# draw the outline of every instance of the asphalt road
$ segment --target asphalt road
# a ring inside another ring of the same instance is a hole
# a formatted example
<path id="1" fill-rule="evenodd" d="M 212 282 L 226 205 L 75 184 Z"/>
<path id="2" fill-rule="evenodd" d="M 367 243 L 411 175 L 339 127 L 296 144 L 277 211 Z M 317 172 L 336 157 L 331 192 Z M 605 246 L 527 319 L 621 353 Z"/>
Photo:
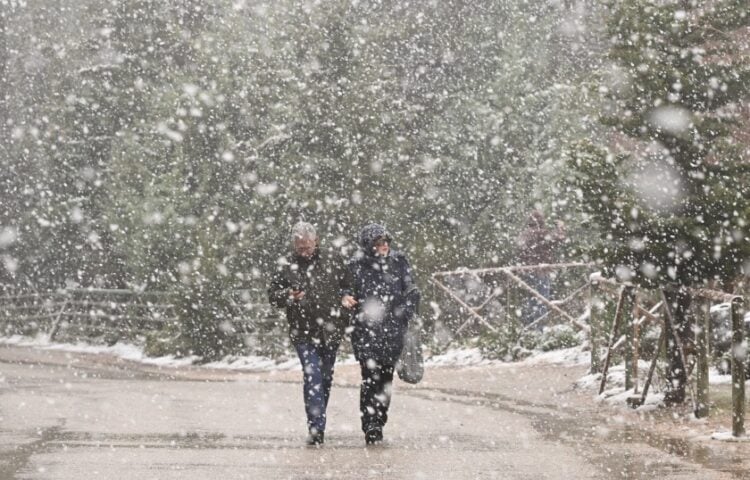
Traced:
<path id="1" fill-rule="evenodd" d="M 339 366 L 330 404 L 326 444 L 320 448 L 304 446 L 305 431 L 300 376 L 297 372 L 241 373 L 194 368 L 161 370 L 108 357 L 0 346 L 0 480 L 13 479 L 312 479 L 606 479 L 618 478 L 709 479 L 743 478 L 723 467 L 722 457 L 698 458 L 691 449 L 676 449 L 663 438 L 642 435 L 617 421 L 607 422 L 595 409 L 581 410 L 591 399 L 578 401 L 570 389 L 572 380 L 583 373 L 580 368 L 550 367 L 540 379 L 539 370 L 518 368 L 435 369 L 427 372 L 428 380 L 415 387 L 397 383 L 384 445 L 366 448 L 359 428 L 357 370 L 352 366 Z"/>

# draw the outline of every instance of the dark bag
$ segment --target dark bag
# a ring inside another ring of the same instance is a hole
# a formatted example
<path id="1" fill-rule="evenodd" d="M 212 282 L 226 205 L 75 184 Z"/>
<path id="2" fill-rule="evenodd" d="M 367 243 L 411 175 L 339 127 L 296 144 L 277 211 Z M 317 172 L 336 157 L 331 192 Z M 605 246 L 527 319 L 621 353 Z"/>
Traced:
<path id="1" fill-rule="evenodd" d="M 422 322 L 416 315 L 410 322 L 407 330 L 404 336 L 404 346 L 397 364 L 397 372 L 398 376 L 402 381 L 413 384 L 417 384 L 422 380 L 424 373 L 424 364 L 422 352 L 421 333 Z"/>

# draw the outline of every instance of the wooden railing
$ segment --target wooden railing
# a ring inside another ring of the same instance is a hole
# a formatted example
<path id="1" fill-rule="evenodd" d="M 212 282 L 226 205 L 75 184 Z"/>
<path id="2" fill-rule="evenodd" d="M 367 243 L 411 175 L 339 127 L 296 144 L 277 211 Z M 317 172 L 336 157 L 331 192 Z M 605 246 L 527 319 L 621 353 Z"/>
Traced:
<path id="1" fill-rule="evenodd" d="M 117 289 L 84 288 L 51 291 L 19 292 L 0 295 L 0 333 L 6 335 L 21 334 L 25 335 L 44 334 L 51 340 L 59 338 L 77 340 L 99 338 L 109 343 L 127 339 L 132 340 L 147 333 L 164 329 L 170 326 L 177 332 L 182 326 L 176 310 L 176 294 L 168 292 L 144 291 Z M 229 308 L 228 319 L 239 334 L 262 337 L 271 334 L 272 328 L 280 319 L 278 312 L 270 307 L 265 301 L 263 293 L 258 291 L 227 291 Z"/>
<path id="2" fill-rule="evenodd" d="M 487 304 L 508 289 L 494 290 L 481 304 L 472 306 L 461 297 L 461 292 L 449 285 L 447 280 L 453 277 L 470 277 L 482 282 L 486 275 L 497 275 L 546 306 L 549 311 L 524 328 L 531 327 L 554 314 L 579 329 L 588 333 L 592 351 L 590 368 L 592 373 L 601 373 L 599 393 L 604 391 L 611 362 L 616 351 L 624 349 L 625 373 L 625 389 L 638 394 L 638 361 L 640 357 L 640 340 L 642 332 L 649 324 L 660 329 L 659 339 L 641 393 L 627 400 L 634 407 L 644 403 L 652 382 L 659 356 L 667 341 L 667 332 L 671 332 L 671 336 L 684 368 L 688 365 L 686 352 L 681 338 L 676 332 L 672 313 L 663 291 L 647 291 L 630 284 L 618 282 L 601 276 L 598 272 L 592 273 L 584 283 L 561 300 L 549 300 L 525 282 L 521 274 L 530 271 L 551 271 L 582 267 L 589 269 L 594 265 L 586 263 L 567 263 L 475 269 L 466 269 L 434 273 L 430 281 L 470 316 L 453 333 L 458 334 L 470 324 L 478 324 L 494 332 L 498 330 L 498 325 L 481 314 Z M 696 329 L 695 350 L 696 367 L 695 384 L 688 379 L 687 383 L 695 417 L 702 418 L 709 414 L 709 382 L 708 375 L 710 351 L 709 331 L 711 302 L 728 303 L 731 307 L 732 340 L 730 350 L 732 378 L 733 419 L 732 432 L 735 437 L 744 436 L 746 350 L 744 345 L 743 296 L 702 288 L 687 288 L 686 292 L 695 300 L 702 302 L 704 316 L 698 320 L 700 324 Z M 605 332 L 603 320 L 595 305 L 602 296 L 613 296 L 617 301 L 609 332 Z M 573 299 L 586 294 L 586 312 L 576 318 L 563 308 Z M 606 344 L 606 353 L 600 357 L 599 347 Z M 515 321 L 506 315 L 505 321 Z"/>
<path id="3" fill-rule="evenodd" d="M 430 278 L 430 282 L 464 310 L 470 316 L 458 328 L 455 333 L 459 333 L 473 323 L 479 323 L 491 331 L 497 331 L 497 327 L 481 315 L 481 311 L 493 300 L 509 291 L 511 287 L 521 290 L 528 296 L 534 297 L 538 302 L 547 307 L 548 311 L 556 313 L 580 330 L 588 330 L 589 326 L 579 317 L 574 317 L 562 308 L 585 293 L 585 289 L 580 287 L 559 301 L 554 301 L 547 298 L 527 283 L 522 277 L 523 273 L 542 271 L 557 271 L 578 268 L 590 269 L 593 264 L 587 263 L 566 263 L 562 264 L 546 264 L 523 266 L 515 266 L 474 269 L 464 269 L 434 273 Z M 480 305 L 472 306 L 462 299 L 460 293 L 447 284 L 447 280 L 451 278 L 471 277 L 480 282 L 489 276 L 499 277 L 500 281 L 505 283 L 505 288 L 496 289 Z M 524 326 L 526 330 L 547 319 L 548 313 L 534 320 L 532 324 Z M 504 308 L 506 315 L 511 309 L 510 300 L 506 298 Z"/>

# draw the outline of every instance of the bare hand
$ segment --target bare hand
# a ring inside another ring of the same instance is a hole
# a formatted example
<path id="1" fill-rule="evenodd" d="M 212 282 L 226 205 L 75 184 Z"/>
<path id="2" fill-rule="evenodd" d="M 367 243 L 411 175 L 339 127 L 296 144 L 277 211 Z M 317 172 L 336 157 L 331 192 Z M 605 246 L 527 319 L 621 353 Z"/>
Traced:
<path id="1" fill-rule="evenodd" d="M 305 292 L 301 290 L 290 290 L 290 298 L 295 301 L 299 301 L 305 296 Z"/>
<path id="2" fill-rule="evenodd" d="M 348 309 L 351 309 L 355 307 L 358 303 L 356 299 L 353 296 L 349 295 L 345 295 L 344 297 L 343 295 L 341 302 L 342 306 Z"/>

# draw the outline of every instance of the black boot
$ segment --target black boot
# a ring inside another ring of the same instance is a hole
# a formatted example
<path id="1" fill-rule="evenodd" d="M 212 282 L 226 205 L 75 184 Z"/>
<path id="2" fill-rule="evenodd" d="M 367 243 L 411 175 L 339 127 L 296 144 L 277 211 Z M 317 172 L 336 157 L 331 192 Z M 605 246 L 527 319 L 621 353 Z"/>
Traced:
<path id="1" fill-rule="evenodd" d="M 307 445 L 313 446 L 324 445 L 324 432 L 320 432 L 314 431 L 309 434 L 306 441 Z"/>
<path id="2" fill-rule="evenodd" d="M 365 434 L 365 441 L 367 445 L 372 445 L 380 443 L 383 441 L 383 437 L 382 428 L 378 427 L 375 427 L 368 430 Z"/>

